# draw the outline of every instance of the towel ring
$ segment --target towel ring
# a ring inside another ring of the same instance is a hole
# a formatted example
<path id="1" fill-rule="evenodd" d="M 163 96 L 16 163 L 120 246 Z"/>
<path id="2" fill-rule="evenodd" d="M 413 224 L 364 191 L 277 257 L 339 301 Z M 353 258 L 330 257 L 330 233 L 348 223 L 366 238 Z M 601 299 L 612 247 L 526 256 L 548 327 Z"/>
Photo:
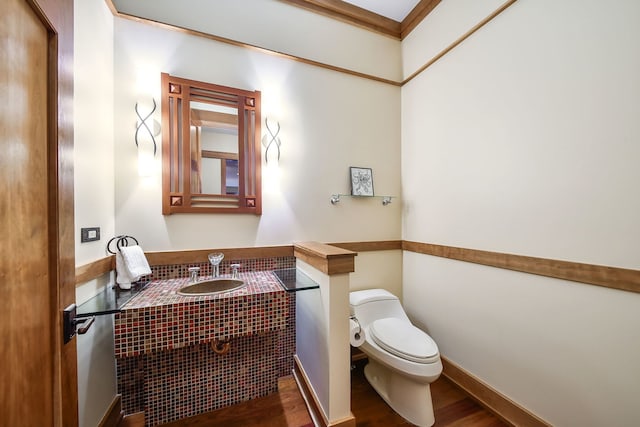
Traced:
<path id="1" fill-rule="evenodd" d="M 125 247 L 130 245 L 129 240 L 130 238 L 136 245 L 140 245 L 138 241 L 135 237 L 126 235 L 119 235 L 110 239 L 108 243 L 106 248 L 108 252 L 115 255 L 117 253 L 111 249 L 111 245 L 115 240 L 116 251 L 120 251 L 121 247 Z"/>

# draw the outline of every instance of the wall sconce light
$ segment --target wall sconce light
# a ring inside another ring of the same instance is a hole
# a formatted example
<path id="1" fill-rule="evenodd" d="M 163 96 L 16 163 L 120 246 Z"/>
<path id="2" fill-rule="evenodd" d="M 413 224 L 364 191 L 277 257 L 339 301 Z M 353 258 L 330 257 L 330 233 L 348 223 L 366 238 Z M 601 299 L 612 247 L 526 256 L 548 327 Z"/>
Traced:
<path id="1" fill-rule="evenodd" d="M 152 106 L 150 111 L 144 117 L 140 110 L 140 103 L 136 102 L 135 107 L 135 111 L 138 118 L 136 125 L 136 129 L 134 137 L 136 145 L 138 149 L 138 170 L 140 176 L 147 176 L 151 175 L 153 168 L 153 161 L 157 152 L 157 145 L 155 137 L 160 134 L 160 126 L 158 122 L 151 117 L 158 106 L 152 97 Z"/>
<path id="2" fill-rule="evenodd" d="M 280 155 L 280 149 L 281 141 L 278 135 L 280 131 L 280 125 L 278 121 L 276 121 L 277 128 L 275 134 L 268 123 L 268 117 L 265 117 L 265 125 L 269 134 L 269 135 L 265 134 L 262 139 L 262 143 L 265 148 L 265 161 L 268 165 L 269 154 L 269 150 L 275 142 L 275 147 L 277 151 L 277 157 L 276 159 L 279 163 Z"/>

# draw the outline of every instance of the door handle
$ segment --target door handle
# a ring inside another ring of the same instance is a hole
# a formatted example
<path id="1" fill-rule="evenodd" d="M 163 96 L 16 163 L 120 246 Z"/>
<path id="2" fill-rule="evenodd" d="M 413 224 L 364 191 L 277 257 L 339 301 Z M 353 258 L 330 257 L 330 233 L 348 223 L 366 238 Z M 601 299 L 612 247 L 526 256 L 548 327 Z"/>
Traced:
<path id="1" fill-rule="evenodd" d="M 77 316 L 77 307 L 75 303 L 65 308 L 63 312 L 63 324 L 64 344 L 68 343 L 76 334 L 85 334 L 91 327 L 95 320 L 95 316 L 88 317 L 82 316 Z M 79 329 L 76 325 L 82 325 Z"/>

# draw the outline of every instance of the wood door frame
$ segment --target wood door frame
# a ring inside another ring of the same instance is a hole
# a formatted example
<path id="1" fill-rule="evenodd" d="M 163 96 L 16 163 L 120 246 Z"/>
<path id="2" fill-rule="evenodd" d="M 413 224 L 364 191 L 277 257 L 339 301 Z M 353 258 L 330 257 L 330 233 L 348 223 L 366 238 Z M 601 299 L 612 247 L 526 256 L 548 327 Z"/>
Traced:
<path id="1" fill-rule="evenodd" d="M 64 308 L 75 302 L 74 190 L 73 147 L 73 37 L 74 20 L 72 0 L 26 0 L 40 18 L 49 33 L 48 78 L 48 101 L 49 126 L 48 133 L 49 227 L 50 275 L 52 279 L 50 297 L 53 352 L 53 388 L 54 427 L 72 427 L 78 425 L 77 358 L 76 339 L 64 344 L 63 336 L 62 313 Z"/>

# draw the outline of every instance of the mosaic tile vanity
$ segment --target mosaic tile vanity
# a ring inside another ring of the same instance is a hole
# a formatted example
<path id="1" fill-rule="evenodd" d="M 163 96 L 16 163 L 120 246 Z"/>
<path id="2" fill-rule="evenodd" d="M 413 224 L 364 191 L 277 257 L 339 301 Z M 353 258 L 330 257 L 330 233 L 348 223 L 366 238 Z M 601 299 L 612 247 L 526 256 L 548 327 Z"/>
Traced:
<path id="1" fill-rule="evenodd" d="M 116 316 L 114 329 L 118 390 L 122 395 L 123 409 L 127 414 L 144 411 L 147 426 L 156 425 L 203 413 L 277 391 L 277 378 L 291 372 L 292 356 L 295 351 L 295 294 L 285 292 L 271 270 L 255 271 L 261 268 L 289 268 L 295 266 L 295 258 L 265 259 L 244 263 L 239 277 L 248 285 L 235 291 L 205 296 L 181 296 L 176 291 L 189 283 L 185 273 L 190 266 L 201 266 L 201 278 L 211 274 L 207 264 L 152 267 L 152 280 L 142 292 L 130 300 Z M 226 354 L 217 354 L 210 345 L 217 340 L 230 340 L 230 348 Z"/>

